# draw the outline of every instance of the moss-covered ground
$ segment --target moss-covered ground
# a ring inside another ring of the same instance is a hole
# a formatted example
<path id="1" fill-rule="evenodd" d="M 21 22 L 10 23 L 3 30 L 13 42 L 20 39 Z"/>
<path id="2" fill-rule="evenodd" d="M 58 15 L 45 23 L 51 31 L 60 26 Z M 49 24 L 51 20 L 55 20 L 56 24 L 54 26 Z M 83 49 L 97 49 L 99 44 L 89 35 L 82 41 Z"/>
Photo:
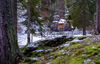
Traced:
<path id="1" fill-rule="evenodd" d="M 39 42 L 40 43 L 42 43 L 37 47 L 27 47 L 27 46 L 22 49 L 22 53 L 24 54 L 25 58 L 21 64 L 100 64 L 100 41 L 98 37 L 88 37 L 88 39 L 84 39 L 87 37 L 77 37 L 78 39 L 81 38 L 82 41 L 78 42 L 71 42 L 74 38 L 75 37 L 71 37 L 67 38 L 64 36 L 62 37 L 56 38 L 52 40 L 47 40 Z M 59 46 L 65 43 L 66 42 L 70 42 L 70 44 L 69 46 Z M 56 45 L 55 43 L 56 41 Z M 82 40 L 83 39 L 85 40 Z"/>

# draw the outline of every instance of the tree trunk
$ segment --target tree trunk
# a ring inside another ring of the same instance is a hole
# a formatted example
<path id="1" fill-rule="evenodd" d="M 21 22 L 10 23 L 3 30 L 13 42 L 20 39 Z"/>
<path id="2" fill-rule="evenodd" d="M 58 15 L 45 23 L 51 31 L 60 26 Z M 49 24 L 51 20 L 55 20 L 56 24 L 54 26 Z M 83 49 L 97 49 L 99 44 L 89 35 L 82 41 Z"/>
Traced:
<path id="1" fill-rule="evenodd" d="M 12 19 L 14 23 L 14 27 L 16 39 L 17 37 L 17 0 L 11 0 L 12 8 L 12 18 L 14 19 Z"/>
<path id="2" fill-rule="evenodd" d="M 33 42 L 33 34 L 31 34 L 31 42 Z"/>
<path id="3" fill-rule="evenodd" d="M 83 27 L 83 35 L 86 35 L 86 27 Z"/>
<path id="4" fill-rule="evenodd" d="M 100 34 L 100 0 L 97 0 L 97 24 L 98 22 L 97 29 Z"/>
<path id="5" fill-rule="evenodd" d="M 95 35 L 99 35 L 99 33 L 97 29 L 98 25 L 97 18 L 97 10 L 96 13 L 94 16 L 94 25 L 93 23 L 94 30 L 95 34 L 94 32 Z M 97 5 L 97 4 L 96 3 L 96 5 Z"/>
<path id="6" fill-rule="evenodd" d="M 17 40 L 15 35 L 14 24 L 12 15 L 11 0 L 0 0 L 0 64 L 16 64 L 16 59 L 19 52 Z"/>
<path id="7" fill-rule="evenodd" d="M 30 0 L 28 0 L 28 11 L 27 9 L 28 15 L 28 24 L 27 31 L 28 29 L 27 36 L 27 43 L 30 43 Z"/>

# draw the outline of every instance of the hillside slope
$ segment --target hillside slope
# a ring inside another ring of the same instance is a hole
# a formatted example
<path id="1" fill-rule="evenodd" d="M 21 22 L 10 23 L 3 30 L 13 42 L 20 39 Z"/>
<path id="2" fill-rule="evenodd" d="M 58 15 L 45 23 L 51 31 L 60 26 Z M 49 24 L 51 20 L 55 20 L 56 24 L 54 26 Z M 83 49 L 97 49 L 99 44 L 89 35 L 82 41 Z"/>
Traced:
<path id="1" fill-rule="evenodd" d="M 25 64 L 100 64 L 100 36 L 96 37 L 97 36 L 93 37 L 94 36 L 90 37 L 68 37 L 62 36 L 64 37 L 61 37 L 49 40 L 41 41 L 40 41 L 37 43 L 35 44 L 39 44 L 35 47 L 32 46 L 33 44 L 28 45 L 27 47 L 23 48 L 22 52 L 25 56 L 25 59 L 21 64 L 27 63 Z M 77 39 L 77 41 L 74 40 Z"/>

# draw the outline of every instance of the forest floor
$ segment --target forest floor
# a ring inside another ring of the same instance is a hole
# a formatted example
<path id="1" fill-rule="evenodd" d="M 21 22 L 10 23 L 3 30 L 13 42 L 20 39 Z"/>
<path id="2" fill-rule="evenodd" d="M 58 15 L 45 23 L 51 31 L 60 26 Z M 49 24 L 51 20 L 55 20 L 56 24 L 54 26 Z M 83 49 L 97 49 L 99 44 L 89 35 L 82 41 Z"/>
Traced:
<path id="1" fill-rule="evenodd" d="M 51 39 L 43 40 L 34 42 L 21 49 L 21 51 L 25 57 L 23 58 L 25 58 L 21 64 L 100 64 L 100 36 L 80 36 L 82 37 L 71 36 L 67 37 L 69 36 L 61 36 L 63 37 L 58 37 Z"/>

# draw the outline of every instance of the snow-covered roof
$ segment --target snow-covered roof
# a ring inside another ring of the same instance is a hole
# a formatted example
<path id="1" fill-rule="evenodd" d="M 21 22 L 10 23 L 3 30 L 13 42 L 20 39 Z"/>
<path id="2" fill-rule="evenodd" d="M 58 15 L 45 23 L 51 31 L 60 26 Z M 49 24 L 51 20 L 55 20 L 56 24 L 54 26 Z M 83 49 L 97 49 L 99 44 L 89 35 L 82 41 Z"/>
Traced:
<path id="1" fill-rule="evenodd" d="M 65 22 L 61 22 L 60 20 L 59 24 L 61 24 Z"/>
<path id="2" fill-rule="evenodd" d="M 64 19 L 61 19 L 60 18 L 59 23 L 63 23 L 67 20 Z"/>
<path id="3" fill-rule="evenodd" d="M 67 20 L 63 19 L 60 19 L 60 21 L 65 22 Z"/>

